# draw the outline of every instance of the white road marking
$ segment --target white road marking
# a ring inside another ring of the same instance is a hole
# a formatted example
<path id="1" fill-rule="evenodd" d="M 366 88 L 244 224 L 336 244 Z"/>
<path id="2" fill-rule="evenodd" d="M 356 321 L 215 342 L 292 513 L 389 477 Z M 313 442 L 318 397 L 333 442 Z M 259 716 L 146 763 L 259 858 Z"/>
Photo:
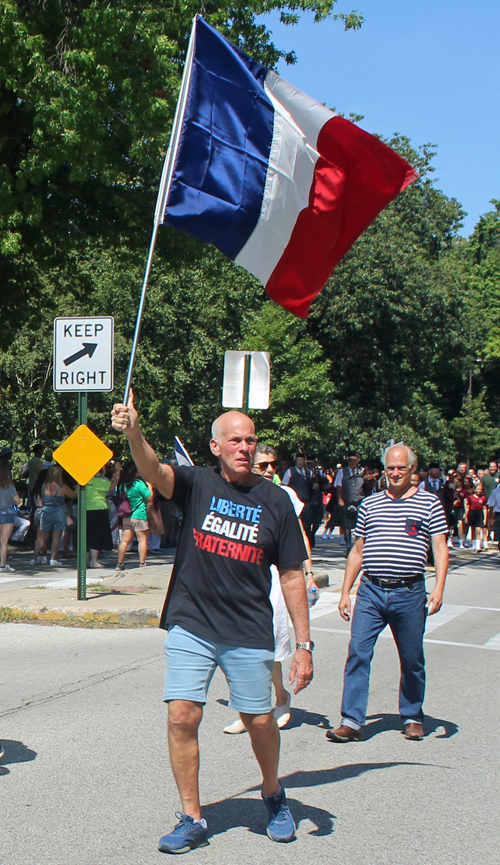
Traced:
<path id="1" fill-rule="evenodd" d="M 19 576 L 15 577 L 2 577 L 4 576 L 0 577 L 0 583 L 5 583 L 7 582 L 19 580 L 20 578 Z"/>
<path id="2" fill-rule="evenodd" d="M 457 617 L 472 609 L 495 612 L 500 612 L 500 608 L 493 608 L 477 606 L 471 606 L 447 604 L 443 604 L 441 610 L 437 613 L 427 618 L 425 634 L 428 634 Z M 340 593 L 326 592 L 322 592 L 317 603 L 310 611 L 310 620 L 316 619 L 338 611 L 338 603 L 340 599 Z M 391 636 L 389 629 L 384 629 L 382 636 Z M 355 601 L 355 595 L 351 595 L 351 603 L 354 605 Z"/>
<path id="3" fill-rule="evenodd" d="M 424 643 L 429 643 L 459 647 L 489 650 L 495 650 L 500 651 L 500 633 L 483 645 L 442 640 L 424 638 Z M 331 633 L 342 634 L 350 637 L 350 631 L 345 629 L 325 628 L 316 626 L 312 626 L 310 631 L 319 631 Z M 387 633 L 383 632 L 380 636 L 389 637 L 393 637 L 390 631 Z"/>
<path id="4" fill-rule="evenodd" d="M 440 611 L 427 619 L 424 642 L 443 645 L 500 651 L 500 632 L 492 637 L 484 644 L 475 644 L 429 638 L 427 635 L 470 610 L 479 610 L 500 613 L 500 608 L 446 604 L 443 605 Z M 312 608 L 310 618 L 313 620 L 337 611 L 340 593 L 323 592 L 316 605 Z M 324 628 L 312 624 L 311 630 L 350 635 L 350 629 L 344 628 Z M 379 635 L 384 638 L 392 639 L 392 633 L 387 626 Z M 355 596 L 351 596 L 351 601 L 355 603 Z"/>
<path id="5" fill-rule="evenodd" d="M 428 634 L 457 617 L 463 614 L 470 608 L 466 606 L 447 604 L 443 604 L 439 612 L 427 618 L 425 633 Z"/>
<path id="6" fill-rule="evenodd" d="M 474 609 L 488 611 L 496 612 L 500 612 L 500 608 L 494 608 L 478 606 L 469 606 L 468 609 Z"/>
<path id="7" fill-rule="evenodd" d="M 500 633 L 495 635 L 495 636 L 491 638 L 484 644 L 483 648 L 487 649 L 500 650 Z"/>

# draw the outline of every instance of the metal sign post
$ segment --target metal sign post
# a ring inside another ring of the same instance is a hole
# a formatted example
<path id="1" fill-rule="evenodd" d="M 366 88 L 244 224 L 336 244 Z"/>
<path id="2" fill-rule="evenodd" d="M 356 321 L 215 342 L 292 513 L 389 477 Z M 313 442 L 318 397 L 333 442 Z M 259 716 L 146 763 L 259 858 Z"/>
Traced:
<path id="1" fill-rule="evenodd" d="M 250 386 L 251 368 L 251 361 L 252 357 L 250 353 L 245 353 L 244 364 L 244 375 L 243 398 L 243 412 L 248 415 L 249 405 Z"/>
<path id="2" fill-rule="evenodd" d="M 78 506 L 77 525 L 77 560 L 78 600 L 86 600 L 86 575 L 87 561 L 86 540 L 87 530 L 86 525 L 87 521 L 86 512 L 86 485 L 78 484 Z M 87 392 L 78 393 L 78 425 L 87 424 Z"/>
<path id="3" fill-rule="evenodd" d="M 78 430 L 54 452 L 54 457 L 78 481 L 77 522 L 77 556 L 78 600 L 86 600 L 87 538 L 86 484 L 111 456 L 112 452 L 87 428 L 88 392 L 111 392 L 114 387 L 114 319 L 110 316 L 92 317 L 79 316 L 55 318 L 54 323 L 53 387 L 56 392 L 78 392 Z M 78 445 L 74 451 L 75 442 L 71 443 L 76 434 Z"/>

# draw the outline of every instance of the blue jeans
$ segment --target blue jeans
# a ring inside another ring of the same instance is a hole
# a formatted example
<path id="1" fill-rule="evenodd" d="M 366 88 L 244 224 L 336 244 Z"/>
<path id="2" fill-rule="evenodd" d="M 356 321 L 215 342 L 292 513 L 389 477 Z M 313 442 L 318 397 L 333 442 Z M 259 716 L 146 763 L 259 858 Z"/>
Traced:
<path id="1" fill-rule="evenodd" d="M 343 719 L 352 720 L 356 726 L 363 726 L 366 718 L 368 699 L 370 667 L 376 640 L 385 626 L 389 625 L 395 640 L 399 655 L 401 667 L 399 710 L 403 723 L 409 720 L 423 722 L 422 707 L 425 689 L 425 674 L 423 640 L 426 617 L 426 595 L 424 582 L 417 582 L 407 587 L 384 589 L 372 584 L 363 576 L 357 595 L 352 622 L 351 638 L 344 675 L 344 687 L 341 712 Z"/>

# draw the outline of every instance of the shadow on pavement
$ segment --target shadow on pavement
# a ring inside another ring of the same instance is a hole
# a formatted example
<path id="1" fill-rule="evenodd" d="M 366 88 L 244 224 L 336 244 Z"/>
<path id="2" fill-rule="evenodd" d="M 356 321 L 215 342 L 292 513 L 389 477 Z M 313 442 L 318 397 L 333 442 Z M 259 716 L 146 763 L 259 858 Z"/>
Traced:
<path id="1" fill-rule="evenodd" d="M 307 725 L 314 726 L 326 729 L 331 729 L 331 724 L 328 718 L 322 714 L 311 712 L 297 708 L 292 705 L 291 714 L 291 719 L 284 729 L 285 730 Z"/>
<path id="2" fill-rule="evenodd" d="M 0 776 L 10 774 L 10 770 L 8 769 L 6 764 L 12 764 L 28 762 L 36 759 L 38 753 L 27 747 L 21 742 L 15 740 L 1 739 L 5 753 L 1 760 L 0 767 Z"/>
<path id="3" fill-rule="evenodd" d="M 366 741 L 383 732 L 391 730 L 396 730 L 402 732 L 402 724 L 400 714 L 382 714 L 378 713 L 367 717 L 365 726 L 363 732 L 363 740 Z M 459 728 L 454 722 L 435 718 L 431 716 L 426 716 L 423 724 L 426 737 L 442 728 L 443 732 L 435 737 L 441 739 L 446 739 L 450 738 L 458 732 Z"/>
<path id="4" fill-rule="evenodd" d="M 495 554 L 485 555 L 486 554 L 477 553 L 473 556 L 465 557 L 463 559 L 455 558 L 450 559 L 449 571 L 458 571 L 463 568 L 470 568 L 476 570 L 485 570 L 498 572 L 499 569 L 500 559 L 496 551 Z"/>
<path id="5" fill-rule="evenodd" d="M 378 763 L 361 763 L 339 766 L 327 769 L 295 772 L 281 778 L 297 826 L 304 820 L 311 820 L 317 827 L 308 834 L 319 836 L 333 834 L 335 816 L 328 811 L 304 804 L 299 800 L 291 798 L 288 794 L 290 789 L 320 786 L 336 783 L 362 775 L 367 772 L 387 769 L 399 766 L 425 766 L 433 769 L 437 764 L 412 761 L 393 761 Z M 203 806 L 203 815 L 208 821 L 212 834 L 220 834 L 235 826 L 241 826 L 256 834 L 265 835 L 266 821 L 266 814 L 261 800 L 238 798 L 246 793 L 254 792 L 260 789 L 260 785 L 248 789 L 233 797 Z M 438 768 L 450 768 L 444 766 Z"/>
<path id="6" fill-rule="evenodd" d="M 203 815 L 207 820 L 212 835 L 221 834 L 234 827 L 244 827 L 254 834 L 265 835 L 267 823 L 267 813 L 261 799 L 231 798 L 203 806 Z M 304 820 L 310 820 L 317 827 L 308 833 L 314 836 L 323 836 L 332 834 L 334 830 L 334 816 L 325 810 L 303 804 L 300 800 L 287 797 L 297 827 Z"/>

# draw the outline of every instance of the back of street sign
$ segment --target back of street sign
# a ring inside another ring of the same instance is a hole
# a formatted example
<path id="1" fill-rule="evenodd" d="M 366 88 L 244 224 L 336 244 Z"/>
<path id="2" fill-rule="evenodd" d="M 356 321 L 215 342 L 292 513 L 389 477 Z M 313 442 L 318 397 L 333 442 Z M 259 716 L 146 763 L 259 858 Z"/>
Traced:
<path id="1" fill-rule="evenodd" d="M 111 392 L 114 386 L 114 360 L 113 356 L 114 340 L 114 319 L 110 315 L 101 317 L 63 317 L 54 319 L 54 338 L 53 387 L 55 392 Z"/>

